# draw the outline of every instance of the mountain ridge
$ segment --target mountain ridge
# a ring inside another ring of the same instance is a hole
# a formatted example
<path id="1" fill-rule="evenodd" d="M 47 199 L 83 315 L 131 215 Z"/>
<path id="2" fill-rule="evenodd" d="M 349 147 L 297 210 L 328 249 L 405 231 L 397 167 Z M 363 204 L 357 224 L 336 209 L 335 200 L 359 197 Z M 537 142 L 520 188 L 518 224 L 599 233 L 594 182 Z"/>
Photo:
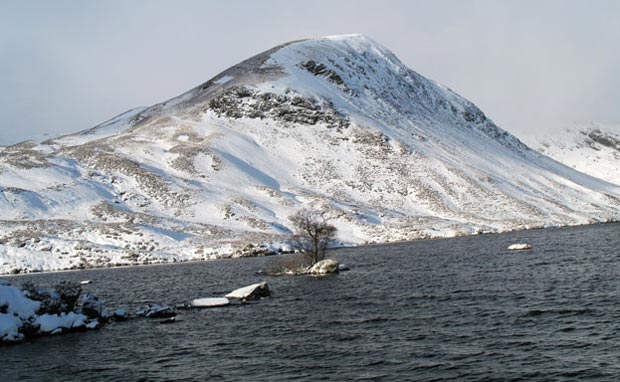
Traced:
<path id="1" fill-rule="evenodd" d="M 533 132 L 522 137 L 538 151 L 550 157 L 567 166 L 592 176 L 599 178 L 616 185 L 620 185 L 620 123 L 580 122 L 571 122 L 549 127 L 543 131 Z"/>

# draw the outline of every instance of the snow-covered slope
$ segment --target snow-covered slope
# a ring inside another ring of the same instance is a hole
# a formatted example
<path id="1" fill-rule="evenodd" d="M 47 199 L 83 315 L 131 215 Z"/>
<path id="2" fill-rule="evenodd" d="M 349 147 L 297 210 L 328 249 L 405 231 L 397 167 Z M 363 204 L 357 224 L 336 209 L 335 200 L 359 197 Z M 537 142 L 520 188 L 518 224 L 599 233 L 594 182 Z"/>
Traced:
<path id="1" fill-rule="evenodd" d="M 405 67 L 391 52 L 364 36 L 349 35 L 299 41 L 285 44 L 246 60 L 180 96 L 145 109 L 135 109 L 88 131 L 36 144 L 29 142 L 0 149 L 0 208 L 3 212 L 0 236 L 0 273 L 16 268 L 39 269 L 237 256 L 257 251 L 246 244 L 277 243 L 292 231 L 287 217 L 303 206 L 323 210 L 339 229 L 340 240 L 347 243 L 379 242 L 603 221 L 619 218 L 620 188 L 575 171 L 533 151 L 493 123 L 475 105 L 442 86 Z"/>
<path id="2" fill-rule="evenodd" d="M 575 123 L 543 130 L 537 133 L 523 134 L 522 138 L 531 147 L 560 162 L 579 171 L 615 184 L 620 186 L 620 124 L 590 123 Z"/>

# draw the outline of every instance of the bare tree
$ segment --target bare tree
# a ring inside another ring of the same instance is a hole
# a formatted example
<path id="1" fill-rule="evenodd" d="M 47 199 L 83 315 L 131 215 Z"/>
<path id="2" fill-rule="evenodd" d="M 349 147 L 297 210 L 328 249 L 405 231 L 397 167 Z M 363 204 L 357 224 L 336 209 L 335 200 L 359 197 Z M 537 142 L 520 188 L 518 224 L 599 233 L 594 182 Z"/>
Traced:
<path id="1" fill-rule="evenodd" d="M 323 214 L 306 209 L 302 209 L 289 218 L 295 227 L 295 234 L 292 238 L 294 244 L 299 251 L 304 253 L 309 258 L 313 264 L 324 259 L 326 250 L 330 242 L 334 241 L 336 234 L 336 227 L 328 223 Z"/>

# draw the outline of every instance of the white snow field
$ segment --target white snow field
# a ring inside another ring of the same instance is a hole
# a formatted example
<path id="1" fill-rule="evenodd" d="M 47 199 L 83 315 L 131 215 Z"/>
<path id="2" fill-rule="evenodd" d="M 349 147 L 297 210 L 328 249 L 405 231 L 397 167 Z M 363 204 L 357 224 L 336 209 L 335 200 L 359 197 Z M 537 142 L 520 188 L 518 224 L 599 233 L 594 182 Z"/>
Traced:
<path id="1" fill-rule="evenodd" d="M 322 209 L 337 227 L 341 243 L 359 244 L 610 221 L 619 219 L 620 187 L 576 171 L 534 151 L 495 124 L 471 102 L 404 66 L 392 53 L 366 36 L 348 35 L 298 41 L 281 45 L 236 65 L 203 84 L 175 98 L 147 108 L 134 109 L 90 130 L 42 142 L 28 142 L 0 148 L 0 273 L 165 262 L 256 255 L 284 244 L 293 227 L 287 218 L 301 208 Z"/>
<path id="2" fill-rule="evenodd" d="M 569 124 L 555 126 L 537 131 L 529 134 L 523 134 L 522 139 L 533 148 L 565 165 L 592 176 L 597 177 L 620 186 L 620 124 L 598 123 L 594 122 L 584 123 L 573 122 Z"/>

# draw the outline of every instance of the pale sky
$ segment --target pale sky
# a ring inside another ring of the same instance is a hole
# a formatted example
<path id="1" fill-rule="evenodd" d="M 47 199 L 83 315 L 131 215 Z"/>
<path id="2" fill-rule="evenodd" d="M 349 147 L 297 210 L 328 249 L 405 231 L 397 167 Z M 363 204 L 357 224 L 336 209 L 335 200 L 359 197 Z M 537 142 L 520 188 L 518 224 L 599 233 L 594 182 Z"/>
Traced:
<path id="1" fill-rule="evenodd" d="M 394 52 L 404 63 L 421 74 L 447 86 L 476 104 L 499 125 L 509 131 L 525 131 L 573 121 L 620 122 L 620 1 L 524 1 L 448 1 L 321 1 L 184 1 L 58 1 L 0 0 L 0 145 L 12 144 L 22 140 L 55 136 L 89 128 L 133 107 L 150 105 L 173 97 L 209 79 L 221 71 L 253 55 L 284 42 L 313 36 L 358 33 L 365 34 Z"/>

